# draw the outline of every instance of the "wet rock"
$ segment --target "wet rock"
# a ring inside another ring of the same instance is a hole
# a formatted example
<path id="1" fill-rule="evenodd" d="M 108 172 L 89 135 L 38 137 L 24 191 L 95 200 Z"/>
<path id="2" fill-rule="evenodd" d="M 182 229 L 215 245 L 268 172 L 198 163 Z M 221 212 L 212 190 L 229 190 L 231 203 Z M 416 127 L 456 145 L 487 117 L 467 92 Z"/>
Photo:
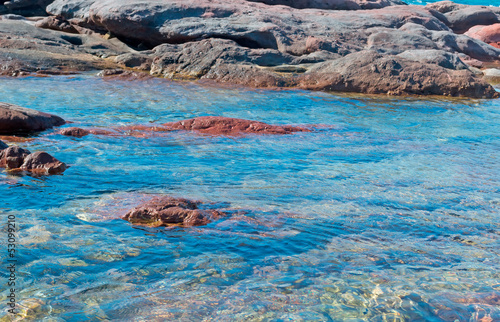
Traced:
<path id="1" fill-rule="evenodd" d="M 116 63 L 125 67 L 141 69 L 142 70 L 149 70 L 151 67 L 152 59 L 149 55 L 141 53 L 127 53 L 116 57 L 115 60 Z"/>
<path id="2" fill-rule="evenodd" d="M 29 155 L 25 158 L 24 162 L 21 167 L 22 170 L 33 172 L 39 174 L 59 174 L 65 171 L 67 167 L 66 164 L 56 159 L 48 153 L 44 152 L 36 152 Z"/>
<path id="3" fill-rule="evenodd" d="M 497 48 L 500 48 L 500 23 L 496 23 L 488 26 L 482 25 L 475 26 L 470 29 L 464 34 L 472 38 L 474 38 L 489 44 Z"/>
<path id="4" fill-rule="evenodd" d="M 12 146 L 0 151 L 0 167 L 11 169 L 15 169 L 20 168 L 23 163 L 25 159 L 30 153 L 30 151 L 21 148 L 17 146 Z"/>
<path id="5" fill-rule="evenodd" d="M 193 201 L 186 199 L 167 196 L 163 197 L 156 197 L 149 201 L 135 208 L 126 214 L 123 218 L 124 219 L 134 224 L 145 225 L 154 227 L 178 225 L 187 227 L 205 225 L 213 220 L 225 215 L 223 212 L 212 209 L 206 209 L 202 203 L 197 201 Z"/>
<path id="6" fill-rule="evenodd" d="M 87 130 L 75 127 L 69 127 L 71 128 L 66 128 L 59 131 L 59 134 L 67 136 L 79 137 L 79 138 L 87 135 L 91 133 Z"/>
<path id="7" fill-rule="evenodd" d="M 0 139 L 0 151 L 5 149 L 8 148 L 8 145 L 2 141 Z"/>
<path id="8" fill-rule="evenodd" d="M 112 79 L 129 80 L 131 81 L 136 80 L 145 80 L 153 78 L 151 75 L 145 72 L 119 69 L 106 69 L 101 71 L 96 75 L 100 77 L 104 77 L 108 79 Z"/>
<path id="9" fill-rule="evenodd" d="M 485 80 L 493 84 L 499 84 L 500 82 L 500 69 L 494 68 L 490 68 L 488 69 L 482 70 L 483 75 Z"/>
<path id="10" fill-rule="evenodd" d="M 293 126 L 287 126 L 271 125 L 261 122 L 234 118 L 210 116 L 205 116 L 187 120 L 162 124 L 166 127 L 175 130 L 195 131 L 197 132 L 214 135 L 230 135 L 253 134 L 290 134 L 296 132 L 309 132 L 310 130 L 304 128 Z"/>
<path id="11" fill-rule="evenodd" d="M 62 17 L 53 16 L 49 16 L 35 23 L 35 26 L 39 28 L 49 29 L 54 30 L 60 31 L 68 33 L 75 33 L 75 34 L 79 33 L 77 29 L 68 21 Z"/>
<path id="12" fill-rule="evenodd" d="M 42 131 L 53 127 L 65 124 L 65 121 L 61 118 L 57 116 L 22 107 L 16 105 L 5 103 L 0 103 L 0 133 L 13 134 L 11 133 L 21 132 Z"/>

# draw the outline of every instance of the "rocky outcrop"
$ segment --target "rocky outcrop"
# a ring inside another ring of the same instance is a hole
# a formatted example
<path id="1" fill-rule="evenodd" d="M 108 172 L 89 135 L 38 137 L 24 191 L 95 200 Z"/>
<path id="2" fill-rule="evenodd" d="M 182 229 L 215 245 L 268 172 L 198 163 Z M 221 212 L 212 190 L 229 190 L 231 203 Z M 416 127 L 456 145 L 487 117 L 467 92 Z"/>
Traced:
<path id="1" fill-rule="evenodd" d="M 241 119 L 224 117 L 207 116 L 181 121 L 162 124 L 167 128 L 174 130 L 178 130 L 193 131 L 206 134 L 217 135 L 230 135 L 253 134 L 290 134 L 296 132 L 307 132 L 311 131 L 303 127 L 271 125 L 261 122 L 253 121 Z"/>
<path id="2" fill-rule="evenodd" d="M 31 154 L 30 154 L 24 159 L 24 163 L 22 164 L 21 169 L 25 171 L 29 171 L 37 174 L 41 174 L 45 175 L 50 174 L 59 174 L 65 171 L 67 167 L 66 164 L 58 160 L 49 154 L 45 152 L 36 152 Z"/>
<path id="3" fill-rule="evenodd" d="M 371 0 L 373 1 L 365 0 L 247 0 L 254 2 L 259 2 L 271 5 L 283 5 L 301 9 L 313 8 L 318 9 L 343 10 L 375 9 L 381 8 L 394 5 L 405 5 L 404 1 L 394 0 Z"/>
<path id="4" fill-rule="evenodd" d="M 0 133 L 11 134 L 22 132 L 42 131 L 53 127 L 65 124 L 65 121 L 59 117 L 51 114 L 45 113 L 30 109 L 7 103 L 0 103 Z"/>
<path id="5" fill-rule="evenodd" d="M 25 159 L 31 152 L 27 150 L 21 148 L 17 146 L 12 146 L 0 151 L 0 167 L 10 169 L 16 169 L 21 167 Z"/>
<path id="6" fill-rule="evenodd" d="M 212 221 L 225 215 L 222 211 L 208 208 L 206 204 L 196 201 L 180 198 L 166 196 L 164 197 L 156 197 L 149 201 L 135 208 L 126 214 L 123 218 L 124 219 L 134 224 L 143 225 L 154 227 L 167 226 L 182 226 L 186 227 L 206 225 Z"/>
<path id="7" fill-rule="evenodd" d="M 500 8 L 491 6 L 467 5 L 457 4 L 450 1 L 440 1 L 432 4 L 428 4 L 427 7 L 440 13 L 443 15 L 435 15 L 438 17 L 448 26 L 454 31 L 458 33 L 463 33 L 475 25 L 488 25 L 500 22 Z"/>
<path id="8" fill-rule="evenodd" d="M 372 51 L 354 53 L 337 60 L 316 66 L 303 76 L 301 80 L 301 86 L 307 89 L 337 91 L 358 92 L 376 94 L 385 93 L 393 95 L 409 94 L 458 96 L 492 98 L 499 96 L 497 92 L 489 85 L 475 76 L 472 72 L 467 69 L 456 70 L 446 68 L 433 64 L 428 64 L 408 59 L 398 56 L 386 56 Z M 449 67 L 456 67 L 448 61 Z"/>

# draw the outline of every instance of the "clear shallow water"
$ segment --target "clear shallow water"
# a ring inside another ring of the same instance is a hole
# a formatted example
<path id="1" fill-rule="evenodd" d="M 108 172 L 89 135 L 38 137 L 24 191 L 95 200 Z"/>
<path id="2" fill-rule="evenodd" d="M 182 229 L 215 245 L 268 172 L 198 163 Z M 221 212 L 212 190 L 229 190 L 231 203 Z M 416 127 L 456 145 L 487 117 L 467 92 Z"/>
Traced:
<path id="1" fill-rule="evenodd" d="M 477 100 L 391 99 L 383 97 L 346 96 L 296 91 L 258 91 L 209 87 L 158 80 L 141 82 L 107 81 L 87 76 L 42 78 L 0 79 L 1 100 L 59 115 L 81 127 L 104 127 L 165 122 L 206 115 L 246 118 L 276 124 L 326 124 L 319 132 L 279 136 L 216 137 L 179 133 L 144 138 L 89 136 L 80 139 L 64 137 L 48 131 L 34 141 L 19 144 L 33 151 L 45 150 L 71 166 L 63 175 L 46 177 L 18 176 L 0 172 L 1 220 L 14 213 L 21 227 L 18 275 L 22 286 L 17 299 L 30 319 L 53 321 L 123 320 L 152 321 L 481 321 L 500 321 L 500 244 L 499 221 L 500 199 L 500 101 Z M 164 194 L 223 203 L 233 209 L 247 210 L 200 228 L 148 229 L 133 226 L 117 217 L 148 194 Z M 1 292 L 0 301 L 5 304 L 7 291 Z M 6 249 L 6 238 L 0 238 L 2 249 Z"/>
<path id="2" fill-rule="evenodd" d="M 496 6 L 496 7 L 500 6 L 500 0 L 453 0 L 453 2 L 462 4 L 473 5 L 492 6 Z M 443 0 L 404 0 L 405 3 L 412 5 L 424 5 L 441 1 Z"/>

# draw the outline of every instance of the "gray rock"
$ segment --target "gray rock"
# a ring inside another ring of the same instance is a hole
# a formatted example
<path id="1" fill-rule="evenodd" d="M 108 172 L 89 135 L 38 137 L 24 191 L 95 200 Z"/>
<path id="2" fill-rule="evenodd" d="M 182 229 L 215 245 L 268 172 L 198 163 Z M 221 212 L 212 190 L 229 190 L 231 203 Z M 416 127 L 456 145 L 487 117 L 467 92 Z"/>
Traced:
<path id="1" fill-rule="evenodd" d="M 446 52 L 442 50 L 409 50 L 404 52 L 397 55 L 408 60 L 430 64 L 434 64 L 440 66 L 444 68 L 456 70 L 468 69 L 468 66 L 461 61 L 458 55 Z"/>

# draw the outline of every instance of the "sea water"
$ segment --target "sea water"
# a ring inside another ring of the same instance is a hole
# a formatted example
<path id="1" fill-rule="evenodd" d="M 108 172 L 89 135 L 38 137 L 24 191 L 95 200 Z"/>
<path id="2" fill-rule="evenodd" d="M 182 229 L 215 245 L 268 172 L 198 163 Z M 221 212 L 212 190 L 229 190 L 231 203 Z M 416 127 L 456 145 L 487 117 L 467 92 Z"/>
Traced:
<path id="1" fill-rule="evenodd" d="M 157 133 L 136 133 L 120 136 L 65 137 L 50 129 L 19 145 L 32 151 L 46 151 L 71 166 L 63 175 L 45 176 L 0 172 L 2 227 L 0 235 L 0 250 L 2 259 L 0 304 L 7 309 L 7 216 L 14 215 L 18 227 L 16 299 L 21 318 L 40 321 L 382 321 L 500 321 L 500 100 L 488 100 L 347 95 L 291 90 L 256 90 L 173 82 L 157 79 L 142 81 L 114 81 L 88 75 L 61 77 L 0 79 L 1 101 L 59 115 L 75 123 L 66 126 L 113 128 L 136 124 L 150 125 L 209 115 L 243 118 L 275 124 L 314 126 L 316 131 L 289 135 L 250 135 L 239 137 L 219 137 L 183 132 Z M 185 228 L 146 228 L 133 225 L 119 217 L 143 200 L 156 195 L 169 195 L 211 202 L 229 210 L 229 215 L 203 227 Z M 4 321 L 9 319 L 7 312 L 2 311 Z"/>

